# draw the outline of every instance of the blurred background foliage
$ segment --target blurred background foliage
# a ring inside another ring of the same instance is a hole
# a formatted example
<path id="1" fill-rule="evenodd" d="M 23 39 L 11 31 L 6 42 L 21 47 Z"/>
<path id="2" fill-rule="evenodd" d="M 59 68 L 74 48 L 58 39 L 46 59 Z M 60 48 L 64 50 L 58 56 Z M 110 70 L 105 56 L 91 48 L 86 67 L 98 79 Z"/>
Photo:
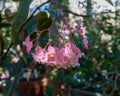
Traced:
<path id="1" fill-rule="evenodd" d="M 73 8 L 69 7 L 71 0 L 50 0 L 48 4 L 49 8 L 41 9 L 37 6 L 38 11 L 35 15 L 31 15 L 37 7 L 33 5 L 31 9 L 33 12 L 29 11 L 29 7 L 32 1 L 33 0 L 13 0 L 18 3 L 16 3 L 18 12 L 12 12 L 13 10 L 4 6 L 5 2 L 12 2 L 12 0 L 4 0 L 0 0 L 0 8 L 1 6 L 0 15 L 0 74 L 7 74 L 7 78 L 0 78 L 0 93 L 6 96 L 12 93 L 13 94 L 9 96 L 18 96 L 16 89 L 16 85 L 27 68 L 32 60 L 31 55 L 26 55 L 23 47 L 21 44 L 26 36 L 36 29 L 40 30 L 44 30 L 44 28 L 48 28 L 53 23 L 52 29 L 51 30 L 51 34 L 54 34 L 53 37 L 51 35 L 51 42 L 56 34 L 56 26 L 53 24 L 57 22 L 58 26 L 64 23 L 72 24 L 71 22 L 72 20 L 81 19 L 81 26 L 84 30 L 87 37 L 89 41 L 89 50 L 85 52 L 85 56 L 79 60 L 80 64 L 80 67 L 74 68 L 62 69 L 50 71 L 47 75 L 45 72 L 46 68 L 43 64 L 38 64 L 36 68 L 39 74 L 46 74 L 49 80 L 53 80 L 53 82 L 59 79 L 62 84 L 67 85 L 71 85 L 71 89 L 79 89 L 81 93 L 75 94 L 73 91 L 72 96 L 84 96 L 81 94 L 86 94 L 89 92 L 96 94 L 100 94 L 98 96 L 120 96 L 120 52 L 120 15 L 119 10 L 120 0 L 105 0 L 107 4 L 114 7 L 115 9 L 114 11 L 111 9 L 104 10 L 100 12 L 95 12 L 93 6 L 97 3 L 92 0 L 77 0 L 79 10 L 81 11 L 82 8 L 86 10 L 79 14 L 79 12 L 70 10 Z M 46 44 L 48 36 L 45 31 L 40 40 L 41 40 L 40 44 L 44 46 Z M 73 37 L 77 45 L 81 48 L 80 38 L 79 38 L 78 34 L 73 34 Z M 49 85 L 46 91 L 48 96 L 52 96 L 51 91 L 56 89 L 52 89 Z M 39 13 L 41 10 L 46 12 L 49 14 Z M 38 34 L 33 34 L 32 39 L 33 38 Z M 84 95 L 87 96 L 95 96 L 93 95 Z M 31 16 L 29 21 L 27 18 Z M 4 72 L 6 69 L 7 73 Z M 18 9 L 18 5 L 20 6 Z M 13 43 L 15 44 L 13 47 Z M 50 83 L 53 84 L 55 83 Z"/>

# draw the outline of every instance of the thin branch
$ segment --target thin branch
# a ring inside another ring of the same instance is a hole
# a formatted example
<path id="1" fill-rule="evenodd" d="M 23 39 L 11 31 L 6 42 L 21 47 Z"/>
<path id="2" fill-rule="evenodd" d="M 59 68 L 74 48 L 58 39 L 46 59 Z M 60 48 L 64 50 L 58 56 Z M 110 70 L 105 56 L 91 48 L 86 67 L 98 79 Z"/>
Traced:
<path id="1" fill-rule="evenodd" d="M 55 3 L 57 2 L 51 2 L 51 4 L 53 4 L 57 10 L 63 11 L 63 12 L 72 14 L 76 16 L 87 17 L 91 17 L 88 15 L 78 14 L 78 13 L 71 11 L 73 10 L 68 9 L 64 9 L 60 7 Z M 111 11 L 112 12 L 106 11 L 108 12 L 102 12 L 96 13 L 92 13 L 90 14 L 97 15 L 109 13 L 112 13 L 110 14 L 115 13 L 120 11 L 113 12 Z"/>
<path id="2" fill-rule="evenodd" d="M 2 58 L 0 59 L 3 60 L 4 59 L 9 51 L 13 44 L 13 41 L 9 46 L 7 50 L 4 54 Z"/>
<path id="3" fill-rule="evenodd" d="M 55 3 L 57 2 L 51 2 L 52 5 L 53 3 L 53 5 L 56 9 L 57 10 L 63 11 L 64 13 L 68 13 L 72 14 L 76 16 L 86 17 L 90 17 L 87 15 L 80 14 L 73 12 L 73 11 L 68 9 L 64 9 L 60 7 Z"/>
<path id="4" fill-rule="evenodd" d="M 68 9 L 65 10 L 64 8 L 62 11 L 68 13 L 70 13 L 76 16 L 86 17 L 90 17 L 87 15 L 79 14 L 72 11 Z"/>

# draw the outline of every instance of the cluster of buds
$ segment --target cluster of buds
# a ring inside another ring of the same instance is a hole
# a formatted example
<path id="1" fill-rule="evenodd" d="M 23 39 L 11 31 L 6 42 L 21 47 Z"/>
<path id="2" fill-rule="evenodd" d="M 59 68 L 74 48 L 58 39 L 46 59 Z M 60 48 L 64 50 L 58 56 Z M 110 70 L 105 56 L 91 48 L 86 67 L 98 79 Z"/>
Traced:
<path id="1" fill-rule="evenodd" d="M 35 52 L 32 53 L 33 59 L 37 62 L 43 64 L 44 64 L 58 68 L 66 68 L 71 66 L 73 67 L 81 65 L 79 63 L 79 58 L 81 58 L 84 54 L 85 53 L 81 52 L 80 48 L 77 47 L 76 44 L 70 41 L 66 43 L 61 44 L 63 45 L 59 47 L 53 46 L 50 44 L 46 46 L 48 47 L 42 48 L 41 46 L 37 45 L 35 49 Z M 67 35 L 75 31 L 73 30 L 77 30 L 77 31 L 80 35 L 82 39 L 83 45 L 85 49 L 88 49 L 88 42 L 86 38 L 84 38 L 83 31 L 78 25 L 71 29 L 70 29 L 65 25 L 64 27 L 63 25 L 62 32 L 62 33 L 67 34 Z M 26 52 L 29 53 L 30 53 L 31 50 L 33 46 L 33 42 L 34 41 L 30 40 L 30 36 L 27 36 L 27 37 L 23 43 L 24 46 L 26 46 Z M 71 31 L 72 29 L 73 31 Z"/>

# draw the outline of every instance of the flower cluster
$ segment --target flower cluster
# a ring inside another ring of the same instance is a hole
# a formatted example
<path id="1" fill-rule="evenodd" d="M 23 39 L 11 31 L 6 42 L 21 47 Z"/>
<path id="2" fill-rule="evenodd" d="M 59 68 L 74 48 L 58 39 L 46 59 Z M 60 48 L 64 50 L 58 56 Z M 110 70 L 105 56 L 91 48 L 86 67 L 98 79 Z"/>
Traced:
<path id="1" fill-rule="evenodd" d="M 48 47 L 46 50 L 42 48 L 38 45 L 35 49 L 35 53 L 33 53 L 33 57 L 36 62 L 40 62 L 44 64 L 44 63 L 48 65 L 57 67 L 58 68 L 65 68 L 71 66 L 79 66 L 79 65 L 78 61 L 80 57 L 82 57 L 83 54 L 77 46 L 76 48 L 76 45 L 71 42 L 69 42 L 65 44 L 63 48 L 60 48 L 54 47 L 50 45 Z"/>
<path id="2" fill-rule="evenodd" d="M 62 44 L 58 47 L 53 46 L 50 44 L 45 46 L 47 47 L 43 48 L 42 47 L 38 45 L 35 48 L 35 52 L 31 54 L 36 62 L 37 62 L 51 66 L 53 66 L 59 68 L 66 68 L 70 66 L 77 66 L 81 65 L 77 62 L 79 62 L 79 58 L 80 58 L 84 55 L 82 51 L 81 53 L 80 47 L 79 49 L 75 44 L 76 43 L 71 42 L 71 41 L 70 39 L 67 43 L 61 42 Z M 77 25 L 78 26 L 70 27 L 70 29 L 67 25 L 63 25 L 62 29 L 60 35 L 61 33 L 60 37 L 61 35 L 63 39 L 66 39 L 65 36 L 70 36 L 70 34 L 74 32 L 78 32 L 80 36 L 82 39 L 83 47 L 86 49 L 88 49 L 88 41 L 85 37 L 84 39 L 84 35 L 83 31 L 80 26 L 78 22 Z M 26 46 L 26 52 L 29 53 L 33 47 L 33 42 L 34 41 L 30 40 L 30 36 L 27 36 L 27 37 L 24 42 L 23 40 L 23 45 Z"/>

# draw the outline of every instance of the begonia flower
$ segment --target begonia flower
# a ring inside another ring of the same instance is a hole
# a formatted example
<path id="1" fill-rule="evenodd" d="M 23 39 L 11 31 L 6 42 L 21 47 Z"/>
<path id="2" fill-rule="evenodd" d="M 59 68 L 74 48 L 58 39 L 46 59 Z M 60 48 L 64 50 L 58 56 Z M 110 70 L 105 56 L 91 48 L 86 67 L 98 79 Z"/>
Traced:
<path id="1" fill-rule="evenodd" d="M 50 63 L 54 63 L 55 64 L 57 59 L 56 55 L 58 54 L 56 53 L 58 49 L 57 48 L 52 46 L 48 46 L 48 51 L 47 49 L 48 53 L 47 51 L 48 59 L 48 61 L 46 62 Z"/>
<path id="2" fill-rule="evenodd" d="M 34 52 L 33 57 L 36 62 L 40 62 L 44 64 L 47 60 L 47 54 L 45 50 L 38 45 L 37 46 L 35 49 L 35 54 Z"/>
<path id="3" fill-rule="evenodd" d="M 57 67 L 61 67 L 64 68 L 65 66 L 65 62 L 67 62 L 67 60 L 65 56 L 63 55 L 64 51 L 64 48 L 60 48 L 62 49 L 58 49 L 56 53 L 57 53 L 56 56 L 56 61 Z"/>
<path id="4" fill-rule="evenodd" d="M 26 51 L 28 54 L 31 50 L 33 46 L 33 42 L 31 40 L 30 42 L 30 37 L 28 36 L 25 40 L 24 42 L 23 40 L 23 45 L 26 46 Z"/>
<path id="5" fill-rule="evenodd" d="M 75 47 L 77 46 L 71 42 L 69 42 L 65 44 L 65 53 L 63 53 L 67 56 L 68 60 L 66 64 L 73 65 L 78 65 L 79 58 L 82 57 L 82 54 L 79 48 Z"/>

